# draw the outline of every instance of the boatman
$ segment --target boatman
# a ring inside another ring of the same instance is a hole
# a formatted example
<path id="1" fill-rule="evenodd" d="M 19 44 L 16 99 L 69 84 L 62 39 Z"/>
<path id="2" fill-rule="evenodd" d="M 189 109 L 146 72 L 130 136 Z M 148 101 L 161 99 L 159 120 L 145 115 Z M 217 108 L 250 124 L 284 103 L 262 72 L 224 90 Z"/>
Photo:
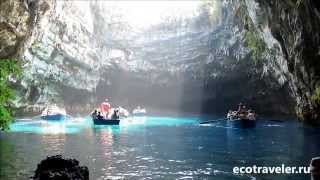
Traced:
<path id="1" fill-rule="evenodd" d="M 109 99 L 105 99 L 105 101 L 104 102 L 100 104 L 100 110 L 102 114 L 106 117 L 108 116 L 106 115 L 108 115 L 111 108 L 111 106 L 108 100 Z"/>
<path id="2" fill-rule="evenodd" d="M 237 112 L 240 113 L 240 111 L 242 111 L 243 104 L 241 102 L 238 104 L 238 108 Z"/>

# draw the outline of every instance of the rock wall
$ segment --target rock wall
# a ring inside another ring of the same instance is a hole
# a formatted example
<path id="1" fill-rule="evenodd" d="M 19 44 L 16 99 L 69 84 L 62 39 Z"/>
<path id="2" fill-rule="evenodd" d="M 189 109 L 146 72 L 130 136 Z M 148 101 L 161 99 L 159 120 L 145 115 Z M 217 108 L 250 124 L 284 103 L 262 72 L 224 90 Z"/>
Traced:
<path id="1" fill-rule="evenodd" d="M 100 73 L 111 66 L 111 62 L 115 59 L 121 61 L 125 59 L 125 49 L 121 49 L 105 44 L 105 34 L 98 32 L 103 30 L 108 31 L 104 26 L 103 22 L 106 18 L 103 11 L 103 2 L 75 1 L 66 1 L 46 0 L 42 1 L 34 0 L 16 1 L 6 0 L 1 2 L 1 41 L 0 58 L 13 57 L 22 59 L 24 63 L 24 76 L 22 80 L 16 84 L 18 92 L 18 97 L 15 103 L 17 107 L 29 111 L 38 111 L 46 104 L 53 101 L 60 104 L 69 105 L 82 103 L 87 104 L 92 103 L 95 99 L 93 94 L 101 78 Z M 74 99 L 74 95 L 78 95 L 78 99 Z M 117 50 L 119 53 L 112 53 Z M 113 37 L 109 37 L 111 42 Z M 113 43 L 118 43 L 115 39 Z M 69 92 L 68 96 L 65 92 Z"/>
<path id="2" fill-rule="evenodd" d="M 253 24 L 253 28 L 257 31 L 266 43 L 269 49 L 273 49 L 276 54 L 273 58 L 268 58 L 267 66 L 279 80 L 279 83 L 288 82 L 292 95 L 295 99 L 296 103 L 296 111 L 299 118 L 305 121 L 314 122 L 318 123 L 320 119 L 319 88 L 320 66 L 319 61 L 320 53 L 320 5 L 319 1 L 313 0 L 285 0 L 287 1 L 279 0 L 266 1 L 254 0 L 244 1 L 249 17 Z"/>
<path id="3" fill-rule="evenodd" d="M 230 2 L 225 1 L 220 3 L 221 13 L 219 23 L 213 24 L 205 20 L 206 17 L 199 16 L 183 21 L 178 24 L 160 24 L 143 32 L 141 39 L 137 39 L 136 48 L 130 58 L 131 72 L 140 72 L 130 74 L 136 77 L 134 82 L 142 82 L 139 87 L 131 84 L 132 80 L 128 77 L 124 77 L 117 79 L 121 82 L 126 82 L 129 91 L 132 89 L 139 89 L 135 94 L 137 98 L 133 98 L 132 93 L 125 90 L 117 91 L 119 96 L 128 97 L 131 101 L 145 104 L 149 107 L 156 104 L 163 107 L 197 113 L 224 113 L 241 101 L 256 109 L 260 114 L 291 114 L 293 105 L 290 97 L 288 94 L 286 83 L 279 84 L 274 76 L 265 73 L 265 68 L 263 64 L 255 63 L 250 56 L 250 49 L 247 48 L 244 42 L 245 31 L 234 16 L 234 4 Z M 138 73 L 147 75 L 139 77 Z M 177 27 L 172 29 L 173 26 Z"/>
<path id="4" fill-rule="evenodd" d="M 16 105 L 27 111 L 40 111 L 45 104 L 52 101 L 65 105 L 68 111 L 84 111 L 88 112 L 102 99 L 109 97 L 116 104 L 131 107 L 142 104 L 155 109 L 164 108 L 196 113 L 223 113 L 240 101 L 245 102 L 254 107 L 259 113 L 282 114 L 290 114 L 292 105 L 287 93 L 287 87 L 295 88 L 291 82 L 289 70 L 285 65 L 287 61 L 283 58 L 281 49 L 274 54 L 264 53 L 263 59 L 267 59 L 266 63 L 257 63 L 251 60 L 250 51 L 245 44 L 246 27 L 241 25 L 235 17 L 236 3 L 229 1 L 222 1 L 214 5 L 217 10 L 204 11 L 197 17 L 171 22 L 166 22 L 131 36 L 132 32 L 109 27 L 113 24 L 107 22 L 108 16 L 103 1 L 61 1 L 57 0 L 33 1 L 14 1 L 6 0 L 1 2 L 0 7 L 7 6 L 9 15 L 4 21 L 15 25 L 24 38 L 16 38 L 15 32 L 5 27 L 4 34 L 0 35 L 4 40 L 1 45 L 3 56 L 15 56 L 20 57 L 24 60 L 25 77 L 16 84 L 19 94 Z M 281 46 L 267 25 L 260 32 L 268 46 Z M 246 5 L 248 17 L 254 20 L 259 6 L 250 0 L 241 2 Z M 5 12 L 1 16 L 2 23 Z M 211 14 L 207 12 L 216 12 Z"/>
<path id="5" fill-rule="evenodd" d="M 27 2 L 25 1 L 5 0 L 0 2 L 1 11 L 0 12 L 0 58 L 16 57 L 20 55 L 23 51 L 23 45 L 24 43 L 30 35 L 38 17 L 36 12 L 39 10 L 38 2 L 34 1 Z"/>
<path id="6" fill-rule="evenodd" d="M 35 104 L 47 103 L 48 99 L 55 98 L 55 101 L 61 102 L 60 95 L 61 86 L 64 86 L 81 90 L 93 91 L 99 80 L 99 69 L 102 64 L 100 58 L 100 53 L 96 42 L 92 39 L 94 26 L 91 6 L 79 6 L 79 2 L 54 1 L 49 3 L 50 6 L 48 11 L 42 15 L 41 20 L 37 25 L 30 39 L 26 45 L 26 49 L 22 57 L 26 61 L 25 70 L 25 75 L 22 84 L 26 91 L 25 99 L 21 102 L 27 102 L 32 99 Z M 34 87 L 32 90 L 28 87 Z"/>

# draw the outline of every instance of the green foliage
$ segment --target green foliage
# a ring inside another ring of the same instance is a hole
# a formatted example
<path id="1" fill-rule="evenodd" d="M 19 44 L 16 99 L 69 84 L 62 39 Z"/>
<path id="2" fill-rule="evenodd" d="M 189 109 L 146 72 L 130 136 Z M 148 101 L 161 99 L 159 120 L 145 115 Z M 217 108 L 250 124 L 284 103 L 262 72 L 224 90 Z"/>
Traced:
<path id="1" fill-rule="evenodd" d="M 312 95 L 311 99 L 314 104 L 319 105 L 320 105 L 320 86 L 318 86 L 315 91 L 316 92 Z"/>
<path id="2" fill-rule="evenodd" d="M 257 64 L 258 64 L 262 58 L 263 54 L 266 50 L 266 45 L 262 38 L 260 37 L 259 36 L 257 32 L 253 31 L 247 31 L 245 35 L 245 40 L 246 46 L 250 49 L 251 53 L 251 57 L 256 65 Z"/>
<path id="3" fill-rule="evenodd" d="M 257 21 L 257 25 L 255 26 L 251 18 L 250 18 L 247 5 L 241 1 L 239 2 L 241 2 L 239 6 L 235 11 L 235 15 L 240 21 L 243 25 L 245 30 L 246 30 L 245 37 L 245 45 L 250 49 L 251 53 L 251 58 L 255 64 L 259 64 L 260 63 L 264 53 L 267 49 L 266 43 L 264 41 L 259 35 L 260 34 L 256 30 L 262 26 L 262 25 L 266 23 L 266 21 L 265 17 L 262 12 L 257 12 L 258 14 L 256 21 Z"/>
<path id="4" fill-rule="evenodd" d="M 9 79 L 10 77 L 14 77 L 16 78 L 20 77 L 21 73 L 22 72 L 21 67 L 18 61 L 14 59 L 0 59 L 0 130 L 7 130 L 9 127 L 9 125 L 13 118 L 12 119 L 13 110 L 11 106 L 10 107 L 12 100 L 16 99 L 15 98 L 15 93 L 11 86 L 10 85 Z"/>

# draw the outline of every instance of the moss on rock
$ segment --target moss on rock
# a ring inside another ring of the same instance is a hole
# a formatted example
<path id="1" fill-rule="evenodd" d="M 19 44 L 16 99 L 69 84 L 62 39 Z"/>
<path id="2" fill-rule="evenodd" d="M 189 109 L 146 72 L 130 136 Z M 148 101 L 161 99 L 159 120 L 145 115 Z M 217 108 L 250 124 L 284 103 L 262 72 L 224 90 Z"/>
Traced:
<path id="1" fill-rule="evenodd" d="M 263 54 L 266 50 L 266 44 L 261 37 L 259 37 L 258 33 L 257 33 L 253 31 L 247 31 L 245 35 L 245 38 L 246 46 L 250 49 L 251 53 L 251 57 L 255 64 L 259 63 L 263 58 Z"/>

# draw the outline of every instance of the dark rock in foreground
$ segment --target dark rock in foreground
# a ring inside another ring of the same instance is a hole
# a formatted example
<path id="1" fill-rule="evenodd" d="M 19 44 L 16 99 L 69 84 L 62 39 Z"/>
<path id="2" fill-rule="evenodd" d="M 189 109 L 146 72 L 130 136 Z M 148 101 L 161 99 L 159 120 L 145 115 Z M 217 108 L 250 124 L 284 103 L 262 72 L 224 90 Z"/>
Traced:
<path id="1" fill-rule="evenodd" d="M 79 162 L 75 159 L 64 159 L 61 155 L 57 155 L 55 156 L 47 157 L 46 159 L 41 161 L 38 165 L 36 170 L 33 179 L 38 180 L 88 180 L 89 178 L 89 171 L 87 167 L 83 166 L 79 166 Z"/>
<path id="2" fill-rule="evenodd" d="M 316 158 L 312 158 L 310 165 L 311 176 L 311 180 L 320 180 L 320 157 L 314 157 Z"/>

